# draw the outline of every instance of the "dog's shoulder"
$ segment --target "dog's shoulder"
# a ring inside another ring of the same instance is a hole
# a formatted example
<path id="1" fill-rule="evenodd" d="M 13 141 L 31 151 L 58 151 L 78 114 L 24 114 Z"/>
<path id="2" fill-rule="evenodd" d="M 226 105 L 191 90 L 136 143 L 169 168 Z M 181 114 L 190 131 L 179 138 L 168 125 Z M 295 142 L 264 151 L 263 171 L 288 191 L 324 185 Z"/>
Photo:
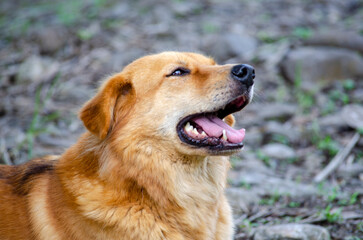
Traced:
<path id="1" fill-rule="evenodd" d="M 0 167 L 0 180 L 6 181 L 7 184 L 11 185 L 13 189 L 15 194 L 25 195 L 29 192 L 30 186 L 31 181 L 45 174 L 53 171 L 56 162 L 59 156 L 45 156 L 45 157 L 34 159 L 24 164 L 15 166 L 4 166 Z"/>

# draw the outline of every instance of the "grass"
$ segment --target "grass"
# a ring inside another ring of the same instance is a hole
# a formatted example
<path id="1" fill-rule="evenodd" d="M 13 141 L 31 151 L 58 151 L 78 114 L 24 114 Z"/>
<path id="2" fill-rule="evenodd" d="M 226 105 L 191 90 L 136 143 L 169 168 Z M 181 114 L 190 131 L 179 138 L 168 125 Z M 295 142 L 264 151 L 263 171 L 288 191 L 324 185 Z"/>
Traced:
<path id="1" fill-rule="evenodd" d="M 202 24 L 202 29 L 204 33 L 211 34 L 216 33 L 220 31 L 220 28 L 214 24 L 207 22 L 206 22 Z"/>
<path id="2" fill-rule="evenodd" d="M 240 228 L 247 232 L 251 232 L 251 230 L 259 225 L 258 223 L 254 223 L 247 219 L 243 220 L 242 224 L 239 225 Z"/>
<path id="3" fill-rule="evenodd" d="M 79 0 L 71 1 L 53 1 L 37 3 L 21 3 L 16 14 L 4 14 L 0 15 L 0 29 L 4 32 L 6 32 L 4 38 L 10 38 L 25 34 L 31 29 L 40 28 L 46 25 L 59 24 L 66 26 L 72 26 L 82 24 L 80 23 L 88 24 L 90 19 L 94 19 L 97 18 L 101 10 L 115 1 L 97 0 L 91 0 L 83 1 Z M 22 17 L 22 12 L 27 12 L 26 17 Z"/>
<path id="4" fill-rule="evenodd" d="M 289 202 L 287 206 L 290 208 L 295 208 L 300 207 L 301 203 L 293 201 Z"/>
<path id="5" fill-rule="evenodd" d="M 238 156 L 231 156 L 230 159 L 230 163 L 232 168 L 234 168 L 235 167 L 237 163 L 241 161 L 241 158 Z"/>
<path id="6" fill-rule="evenodd" d="M 350 91 L 354 89 L 355 89 L 356 85 L 354 81 L 351 79 L 347 79 L 343 81 L 343 87 L 346 91 Z"/>
<path id="7" fill-rule="evenodd" d="M 328 156 L 332 157 L 336 155 L 338 153 L 339 149 L 339 145 L 336 141 L 332 140 L 331 136 L 327 136 L 320 138 L 318 142 L 316 144 L 317 148 L 322 151 L 326 153 Z"/>
<path id="8" fill-rule="evenodd" d="M 238 185 L 239 187 L 249 190 L 252 188 L 251 184 L 244 181 L 241 181 Z"/>
<path id="9" fill-rule="evenodd" d="M 312 29 L 304 27 L 298 27 L 294 29 L 292 33 L 292 36 L 295 37 L 302 39 L 308 39 L 312 37 L 314 32 L 313 31 Z"/>
<path id="10" fill-rule="evenodd" d="M 43 133 L 47 131 L 45 127 L 48 123 L 55 120 L 59 118 L 59 113 L 55 112 L 48 114 L 44 115 L 42 114 L 45 108 L 46 103 L 50 100 L 53 94 L 59 78 L 59 73 L 54 79 L 51 85 L 47 90 L 44 98 L 41 97 L 41 94 L 43 86 L 39 87 L 36 92 L 35 99 L 34 110 L 32 120 L 29 127 L 26 132 L 26 137 L 25 142 L 22 143 L 20 147 L 25 143 L 27 146 L 28 159 L 34 158 L 33 157 L 34 139 L 41 133 Z"/>
<path id="11" fill-rule="evenodd" d="M 302 109 L 303 113 L 309 113 L 311 109 L 315 104 L 316 103 L 315 98 L 315 93 L 313 92 L 302 89 L 302 80 L 301 65 L 297 64 L 295 71 L 294 90 L 294 94 L 296 98 L 296 100 L 300 108 Z"/>
<path id="12" fill-rule="evenodd" d="M 330 223 L 336 223 L 341 221 L 342 219 L 341 211 L 342 213 L 342 208 L 335 210 L 331 209 L 333 208 L 331 204 L 329 204 L 323 211 L 322 213 L 325 220 L 326 220 Z"/>
<path id="13" fill-rule="evenodd" d="M 342 91 L 335 89 L 334 89 L 329 92 L 329 98 L 336 103 L 342 103 L 344 105 L 348 104 L 350 102 L 349 95 L 346 93 Z"/>
<path id="14" fill-rule="evenodd" d="M 260 205 L 271 205 L 269 206 L 273 205 L 279 201 L 281 197 L 281 194 L 277 193 L 279 192 L 274 192 L 273 194 L 261 199 L 259 202 Z"/>
<path id="15" fill-rule="evenodd" d="M 312 125 L 311 134 L 311 138 L 310 140 L 313 145 L 316 146 L 317 149 L 321 151 L 329 157 L 333 157 L 334 156 L 338 153 L 339 149 L 339 144 L 337 141 L 333 140 L 331 136 L 330 135 L 326 135 L 324 136 L 321 132 L 319 124 L 315 121 Z"/>
<path id="16" fill-rule="evenodd" d="M 80 40 L 85 41 L 92 39 L 94 37 L 94 33 L 87 29 L 81 29 L 77 31 L 77 35 Z"/>
<path id="17" fill-rule="evenodd" d="M 357 203 L 359 194 L 359 192 L 354 192 L 354 193 L 350 195 L 349 199 L 342 199 L 338 201 L 338 204 L 342 206 L 353 205 L 356 203 Z"/>
<path id="18" fill-rule="evenodd" d="M 287 38 L 283 36 L 274 36 L 269 33 L 265 31 L 259 31 L 257 34 L 257 38 L 262 42 L 269 44 L 269 43 L 273 43 L 285 40 Z"/>
<path id="19" fill-rule="evenodd" d="M 262 160 L 262 161 L 266 166 L 270 167 L 271 165 L 270 158 L 266 155 L 260 150 L 258 150 L 257 153 L 257 158 L 261 160 Z"/>
<path id="20" fill-rule="evenodd" d="M 287 136 L 279 134 L 272 134 L 271 139 L 272 142 L 280 143 L 285 145 L 289 145 L 290 143 L 290 142 Z"/>

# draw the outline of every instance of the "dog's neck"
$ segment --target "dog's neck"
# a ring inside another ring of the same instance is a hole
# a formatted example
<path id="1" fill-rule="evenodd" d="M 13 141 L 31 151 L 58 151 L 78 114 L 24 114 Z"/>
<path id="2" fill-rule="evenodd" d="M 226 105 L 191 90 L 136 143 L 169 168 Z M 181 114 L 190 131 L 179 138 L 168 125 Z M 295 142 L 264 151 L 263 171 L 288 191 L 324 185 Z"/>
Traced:
<path id="1" fill-rule="evenodd" d="M 93 135 L 87 133 L 82 136 L 78 142 L 65 153 L 66 157 L 61 158 L 57 168 L 60 179 L 64 178 L 71 179 L 66 187 L 68 193 L 80 195 L 79 199 L 90 197 L 100 196 L 99 201 L 122 202 L 126 199 L 133 199 L 133 201 L 148 202 L 166 208 L 177 205 L 183 208 L 187 208 L 191 201 L 212 206 L 216 204 L 222 193 L 225 185 L 226 173 L 229 165 L 227 157 L 211 157 L 189 156 L 178 154 L 170 155 L 169 151 L 164 151 L 160 145 L 156 146 L 147 143 L 132 145 L 130 140 L 123 148 L 121 152 L 115 152 L 109 144 L 103 144 Z M 195 186 L 199 186 L 201 191 L 196 191 Z M 127 196 L 128 192 L 132 192 L 133 196 Z M 138 197 L 134 194 L 138 192 Z"/>

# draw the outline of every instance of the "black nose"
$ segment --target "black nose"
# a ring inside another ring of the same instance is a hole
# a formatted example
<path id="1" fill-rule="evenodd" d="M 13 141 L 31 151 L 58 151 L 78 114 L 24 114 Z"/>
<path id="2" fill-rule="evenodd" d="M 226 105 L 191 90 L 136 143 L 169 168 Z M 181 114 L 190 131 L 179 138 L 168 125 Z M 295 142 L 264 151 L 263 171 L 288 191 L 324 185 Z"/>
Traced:
<path id="1" fill-rule="evenodd" d="M 240 64 L 242 65 L 236 65 L 232 68 L 231 72 L 233 79 L 234 79 L 240 82 L 246 86 L 247 87 L 248 87 L 252 86 L 254 82 L 253 80 L 255 77 L 255 71 L 253 67 L 249 65 L 245 64 Z"/>

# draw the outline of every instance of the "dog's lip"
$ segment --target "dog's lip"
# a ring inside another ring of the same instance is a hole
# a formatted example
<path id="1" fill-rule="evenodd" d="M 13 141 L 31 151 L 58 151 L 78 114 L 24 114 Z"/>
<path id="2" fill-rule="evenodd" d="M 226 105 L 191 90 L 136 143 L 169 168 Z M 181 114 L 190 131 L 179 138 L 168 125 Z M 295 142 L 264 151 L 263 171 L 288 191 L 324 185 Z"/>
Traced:
<path id="1" fill-rule="evenodd" d="M 208 148 L 211 150 L 221 152 L 228 150 L 235 150 L 239 149 L 243 147 L 242 141 L 244 137 L 244 129 L 239 130 L 243 136 L 240 136 L 241 141 L 236 141 L 232 142 L 224 140 L 222 137 L 211 136 L 207 136 L 203 138 L 197 139 L 192 137 L 186 133 L 185 128 L 186 124 L 190 122 L 194 119 L 199 117 L 203 117 L 207 118 L 211 116 L 216 117 L 222 119 L 228 115 L 241 110 L 249 103 L 249 94 L 244 94 L 237 97 L 230 101 L 225 105 L 217 111 L 209 112 L 208 111 L 199 113 L 192 114 L 185 117 L 178 123 L 177 127 L 177 131 L 178 135 L 182 142 L 195 147 L 202 148 Z"/>

